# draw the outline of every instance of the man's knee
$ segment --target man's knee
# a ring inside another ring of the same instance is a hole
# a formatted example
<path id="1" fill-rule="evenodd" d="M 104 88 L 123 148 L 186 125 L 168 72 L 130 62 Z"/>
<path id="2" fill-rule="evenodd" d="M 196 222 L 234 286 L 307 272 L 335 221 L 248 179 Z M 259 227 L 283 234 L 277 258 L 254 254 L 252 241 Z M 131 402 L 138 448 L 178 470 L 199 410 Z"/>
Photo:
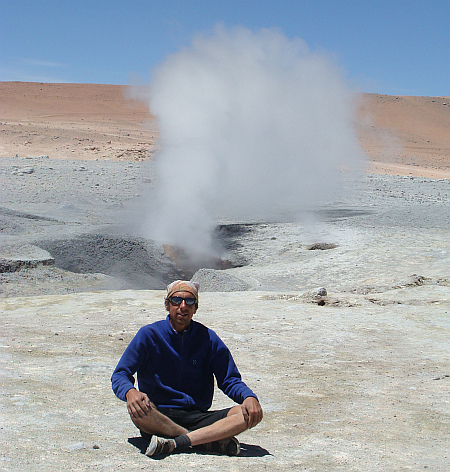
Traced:
<path id="1" fill-rule="evenodd" d="M 241 406 L 235 406 L 230 409 L 227 416 L 235 416 L 236 420 L 239 419 L 243 429 L 243 431 L 254 427 L 261 422 L 262 418 L 262 416 L 255 420 L 254 418 L 252 424 L 250 424 L 248 416 L 246 418 L 246 416 L 243 411 Z"/>
<path id="2" fill-rule="evenodd" d="M 147 411 L 142 409 L 141 413 L 142 417 L 147 417 L 153 414 L 157 409 L 155 405 L 151 402 L 150 402 L 147 408 L 149 409 Z M 131 413 L 129 411 L 130 416 L 133 418 L 134 418 Z"/>
<path id="3" fill-rule="evenodd" d="M 230 409 L 227 415 L 227 417 L 233 417 L 237 423 L 241 426 L 242 430 L 243 431 L 249 428 L 248 423 L 240 406 L 235 406 Z"/>
<path id="4" fill-rule="evenodd" d="M 135 426 L 140 429 L 145 429 L 145 424 L 149 421 L 147 420 L 151 420 L 154 415 L 154 414 L 157 410 L 156 406 L 152 403 L 150 403 L 148 407 L 148 411 L 142 411 L 142 416 L 138 417 L 130 415 L 130 417 Z"/>

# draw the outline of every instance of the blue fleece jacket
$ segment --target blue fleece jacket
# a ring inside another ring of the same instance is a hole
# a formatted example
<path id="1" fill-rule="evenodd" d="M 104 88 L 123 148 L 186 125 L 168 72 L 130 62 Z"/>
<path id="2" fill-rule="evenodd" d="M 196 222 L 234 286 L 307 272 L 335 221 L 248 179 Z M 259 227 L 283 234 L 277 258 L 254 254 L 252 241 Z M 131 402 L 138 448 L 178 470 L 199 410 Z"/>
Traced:
<path id="1" fill-rule="evenodd" d="M 207 410 L 211 407 L 214 389 L 214 375 L 220 389 L 235 402 L 241 404 L 248 396 L 257 397 L 243 382 L 229 350 L 214 331 L 193 320 L 188 329 L 182 335 L 174 331 L 168 318 L 161 320 L 141 328 L 126 349 L 111 377 L 113 391 L 119 399 L 126 401 L 126 392 L 134 386 L 134 374 L 137 373 L 138 389 L 147 394 L 155 405 L 161 407 Z"/>

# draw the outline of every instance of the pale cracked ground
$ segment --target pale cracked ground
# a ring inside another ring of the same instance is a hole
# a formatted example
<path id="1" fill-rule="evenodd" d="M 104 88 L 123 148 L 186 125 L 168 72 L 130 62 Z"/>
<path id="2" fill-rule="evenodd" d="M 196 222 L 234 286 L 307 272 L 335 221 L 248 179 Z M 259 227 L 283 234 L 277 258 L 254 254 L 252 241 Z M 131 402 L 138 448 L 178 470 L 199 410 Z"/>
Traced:
<path id="1" fill-rule="evenodd" d="M 2 319 L 1 374 L 2 403 L 1 469 L 11 471 L 184 469 L 209 470 L 235 470 L 374 471 L 448 471 L 450 378 L 449 347 L 449 275 L 450 259 L 448 181 L 370 175 L 348 194 L 347 200 L 326 209 L 324 220 L 311 226 L 299 223 L 257 225 L 243 237 L 238 251 L 250 262 L 247 266 L 226 270 L 249 285 L 250 292 L 202 292 L 197 319 L 214 329 L 231 348 L 244 379 L 259 396 L 265 412 L 263 423 L 241 435 L 243 456 L 232 458 L 184 452 L 157 461 L 141 454 L 135 443 L 138 433 L 130 421 L 124 404 L 112 395 L 109 378 L 126 345 L 141 325 L 163 318 L 163 291 L 133 290 L 56 294 L 62 287 L 77 288 L 77 279 L 66 271 L 48 268 L 46 278 L 35 277 L 36 269 L 23 273 L 19 287 L 45 295 L 5 297 L 1 302 Z M 17 239 L 29 239 L 44 228 L 31 220 Z M 329 291 L 323 307 L 318 305 L 314 297 L 315 290 L 322 285 Z M 332 245 L 333 249 L 310 251 L 307 247 L 314 241 Z M 215 406 L 220 407 L 230 404 L 218 391 Z M 108 203 L 95 211 L 104 216 Z"/>

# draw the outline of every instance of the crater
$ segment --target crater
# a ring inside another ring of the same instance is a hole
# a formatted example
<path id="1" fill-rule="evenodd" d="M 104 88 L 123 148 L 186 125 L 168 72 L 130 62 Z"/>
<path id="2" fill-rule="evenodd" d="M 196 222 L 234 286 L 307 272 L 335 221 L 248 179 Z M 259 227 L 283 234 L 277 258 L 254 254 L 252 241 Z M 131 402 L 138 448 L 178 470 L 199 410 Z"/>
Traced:
<path id="1" fill-rule="evenodd" d="M 61 269 L 76 273 L 102 273 L 125 281 L 131 288 L 142 289 L 163 289 L 170 282 L 177 279 L 190 279 L 196 271 L 203 268 L 221 270 L 245 265 L 246 261 L 232 252 L 240 245 L 238 240 L 240 236 L 251 230 L 245 225 L 223 225 L 218 227 L 214 236 L 217 245 L 227 250 L 227 258 L 210 256 L 192 260 L 182 249 L 172 246 L 166 245 L 162 247 L 147 239 L 130 235 L 84 234 L 68 238 L 37 241 L 33 244 L 49 253 L 54 261 L 54 265 Z"/>
<path id="2" fill-rule="evenodd" d="M 35 242 L 36 245 L 50 253 L 54 259 L 54 263 L 56 267 L 75 273 L 102 273 L 126 281 L 132 288 L 159 289 L 164 288 L 169 281 L 187 277 L 185 273 L 166 255 L 162 249 L 150 241 L 137 237 L 126 235 L 82 234 L 72 238 L 41 241 Z"/>

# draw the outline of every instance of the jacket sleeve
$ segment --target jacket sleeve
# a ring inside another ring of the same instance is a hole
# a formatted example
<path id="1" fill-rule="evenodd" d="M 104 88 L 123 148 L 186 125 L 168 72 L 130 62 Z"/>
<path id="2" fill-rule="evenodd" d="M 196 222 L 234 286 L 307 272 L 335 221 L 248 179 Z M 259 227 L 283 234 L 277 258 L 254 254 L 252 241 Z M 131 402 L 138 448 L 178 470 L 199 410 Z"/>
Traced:
<path id="1" fill-rule="evenodd" d="M 241 404 L 247 397 L 257 397 L 251 389 L 242 381 L 241 376 L 230 352 L 228 348 L 218 336 L 213 332 L 212 346 L 213 350 L 212 355 L 212 369 L 217 381 L 218 387 L 230 398 L 237 403 Z"/>
<path id="2" fill-rule="evenodd" d="M 138 332 L 128 346 L 122 356 L 113 373 L 111 378 L 112 388 L 116 396 L 121 400 L 126 401 L 126 394 L 130 389 L 134 387 L 135 380 L 134 375 L 145 360 L 148 350 L 146 349 L 147 341 L 147 337 L 145 333 L 145 326 L 138 331 Z"/>

